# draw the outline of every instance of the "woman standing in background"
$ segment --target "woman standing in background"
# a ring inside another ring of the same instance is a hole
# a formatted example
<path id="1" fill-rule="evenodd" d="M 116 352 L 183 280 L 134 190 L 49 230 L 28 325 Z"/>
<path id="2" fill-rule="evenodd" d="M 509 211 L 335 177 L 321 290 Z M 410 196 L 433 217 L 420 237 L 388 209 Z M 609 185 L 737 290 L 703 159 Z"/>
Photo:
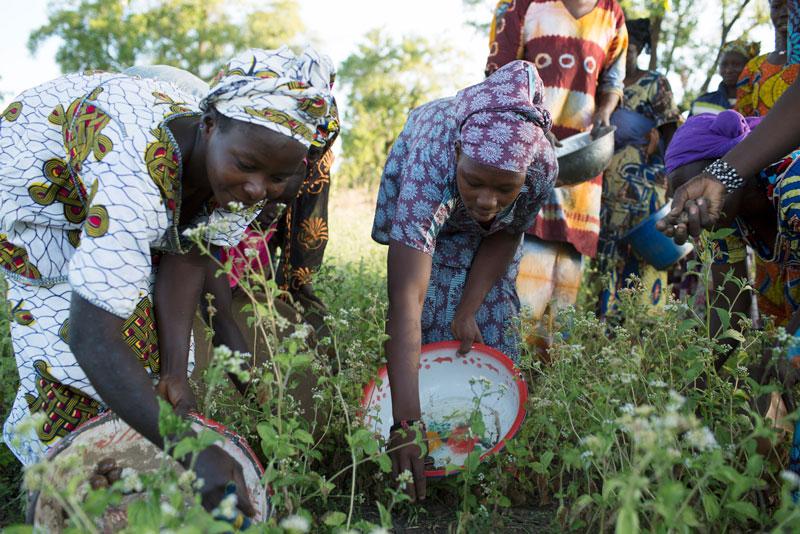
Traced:
<path id="1" fill-rule="evenodd" d="M 629 37 L 624 96 L 620 106 L 611 117 L 611 123 L 617 127 L 615 134 L 615 154 L 604 175 L 601 214 L 601 228 L 597 262 L 600 273 L 611 273 L 610 284 L 601 291 L 600 312 L 604 317 L 616 298 L 617 290 L 625 286 L 627 277 L 634 275 L 640 279 L 648 291 L 646 297 L 653 306 L 664 302 L 662 295 L 667 286 L 667 272 L 655 269 L 621 242 L 624 235 L 637 224 L 663 206 L 666 200 L 666 176 L 664 171 L 663 154 L 679 123 L 680 113 L 674 101 L 670 85 L 665 76 L 655 71 L 645 71 L 638 67 L 637 60 L 640 53 L 650 48 L 650 24 L 647 18 L 626 21 Z"/>

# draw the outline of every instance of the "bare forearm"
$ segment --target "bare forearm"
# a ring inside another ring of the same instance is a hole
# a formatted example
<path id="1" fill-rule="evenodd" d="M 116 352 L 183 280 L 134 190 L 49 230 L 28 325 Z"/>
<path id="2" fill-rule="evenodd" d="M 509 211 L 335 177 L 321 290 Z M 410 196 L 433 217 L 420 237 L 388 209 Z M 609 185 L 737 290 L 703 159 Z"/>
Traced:
<path id="1" fill-rule="evenodd" d="M 598 109 L 603 109 L 612 112 L 616 109 L 621 99 L 620 94 L 616 92 L 602 92 L 599 96 L 597 105 Z"/>
<path id="2" fill-rule="evenodd" d="M 217 275 L 217 266 L 214 262 L 209 260 L 206 264 L 206 273 L 203 293 L 213 295 L 213 300 L 216 310 L 212 323 L 214 334 L 212 341 L 215 346 L 225 345 L 231 349 L 243 353 L 251 351 L 246 340 L 234 318 L 234 306 L 232 292 L 226 274 Z"/>
<path id="3" fill-rule="evenodd" d="M 89 303 L 77 295 L 72 296 L 71 317 L 80 317 L 81 320 L 71 321 L 70 347 L 78 363 L 104 403 L 132 427 L 153 443 L 163 448 L 163 440 L 159 432 L 158 423 L 159 407 L 151 379 L 136 356 L 124 342 L 120 334 L 123 321 Z"/>
<path id="4" fill-rule="evenodd" d="M 674 134 L 677 130 L 678 124 L 673 122 L 662 125 L 659 129 L 664 144 L 665 150 L 667 146 L 668 147 L 671 141 Z"/>
<path id="5" fill-rule="evenodd" d="M 385 345 L 387 360 L 388 375 L 391 387 L 394 420 L 419 419 L 421 412 L 419 398 L 419 371 L 418 367 L 421 344 L 421 306 L 413 303 L 400 304 L 395 303 L 390 305 L 387 321 L 387 333 L 389 337 Z"/>
<path id="6" fill-rule="evenodd" d="M 753 176 L 772 163 L 782 158 L 800 146 L 800 130 L 794 120 L 787 120 L 787 117 L 796 117 L 800 112 L 800 80 L 796 80 L 781 97 L 772 109 L 750 135 L 725 155 L 723 159 L 734 167 L 742 177 L 748 177 Z"/>
<path id="7" fill-rule="evenodd" d="M 456 313 L 476 313 L 488 293 L 495 284 L 506 272 L 513 258 L 521 239 L 521 234 L 510 234 L 504 231 L 499 231 L 483 239 L 477 251 L 468 275 L 463 294 Z"/>
<path id="8" fill-rule="evenodd" d="M 393 404 L 393 415 L 396 420 L 419 419 L 420 413 L 418 368 L 421 343 L 421 316 L 431 272 L 432 260 L 430 256 L 393 240 L 389 245 L 388 264 L 388 287 L 389 307 L 387 319 L 387 333 L 389 337 L 385 345 L 387 364 Z"/>
<path id="9" fill-rule="evenodd" d="M 156 281 L 154 295 L 162 373 L 166 376 L 186 376 L 188 369 L 189 346 L 193 320 L 203 286 L 205 274 L 204 259 L 197 250 L 184 255 L 167 254 L 162 257 Z"/>

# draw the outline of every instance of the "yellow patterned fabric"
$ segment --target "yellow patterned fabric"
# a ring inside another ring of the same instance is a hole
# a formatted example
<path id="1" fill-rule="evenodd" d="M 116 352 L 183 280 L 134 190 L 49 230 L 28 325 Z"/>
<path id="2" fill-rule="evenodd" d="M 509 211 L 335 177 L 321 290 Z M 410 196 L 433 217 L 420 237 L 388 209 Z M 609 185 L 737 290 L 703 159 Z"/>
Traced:
<path id="1" fill-rule="evenodd" d="M 36 429 L 39 438 L 43 443 L 50 444 L 56 439 L 66 435 L 82 423 L 98 414 L 101 406 L 97 401 L 83 394 L 77 389 L 62 384 L 50 374 L 46 361 L 38 360 L 33 364 L 37 372 L 36 387 L 37 395 L 29 394 L 25 395 L 31 413 L 41 412 L 45 415 L 45 419 Z"/>
<path id="2" fill-rule="evenodd" d="M 149 298 L 145 297 L 139 302 L 134 313 L 123 325 L 122 332 L 123 338 L 145 368 L 153 373 L 158 373 L 160 369 L 160 357 L 154 312 Z"/>

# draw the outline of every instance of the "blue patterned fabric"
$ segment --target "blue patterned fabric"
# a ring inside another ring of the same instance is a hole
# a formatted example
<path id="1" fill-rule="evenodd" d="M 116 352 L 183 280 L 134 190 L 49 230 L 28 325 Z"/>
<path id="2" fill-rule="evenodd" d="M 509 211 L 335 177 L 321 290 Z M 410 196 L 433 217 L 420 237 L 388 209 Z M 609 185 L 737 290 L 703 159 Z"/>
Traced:
<path id="1" fill-rule="evenodd" d="M 372 233 L 374 241 L 385 244 L 393 240 L 432 256 L 433 267 L 422 318 L 423 343 L 453 339 L 450 328 L 454 311 L 459 302 L 470 266 L 483 237 L 499 231 L 522 234 L 532 223 L 541 205 L 552 189 L 557 169 L 555 155 L 541 128 L 524 130 L 533 137 L 518 137 L 514 131 L 511 139 L 534 146 L 533 159 L 520 194 L 511 205 L 497 215 L 489 228 L 484 228 L 469 216 L 459 195 L 456 183 L 456 162 L 455 145 L 461 134 L 459 118 L 470 110 L 496 106 L 508 93 L 463 91 L 456 97 L 437 100 L 413 110 L 390 152 L 380 184 Z M 485 342 L 515 358 L 519 351 L 516 336 L 507 334 L 519 309 L 515 283 L 520 251 L 505 274 L 490 291 L 476 316 Z M 513 63 L 529 65 L 523 62 L 513 62 L 490 76 L 495 81 L 529 85 L 528 70 L 517 68 Z"/>
<path id="2" fill-rule="evenodd" d="M 789 15 L 788 33 L 787 54 L 786 65 L 796 64 L 800 63 L 800 1 L 796 0 L 789 0 L 787 4 Z"/>
<path id="3" fill-rule="evenodd" d="M 718 113 L 733 107 L 727 95 L 726 86 L 721 81 L 716 91 L 705 93 L 696 98 L 691 105 L 690 116 L 697 115 L 701 113 Z"/>

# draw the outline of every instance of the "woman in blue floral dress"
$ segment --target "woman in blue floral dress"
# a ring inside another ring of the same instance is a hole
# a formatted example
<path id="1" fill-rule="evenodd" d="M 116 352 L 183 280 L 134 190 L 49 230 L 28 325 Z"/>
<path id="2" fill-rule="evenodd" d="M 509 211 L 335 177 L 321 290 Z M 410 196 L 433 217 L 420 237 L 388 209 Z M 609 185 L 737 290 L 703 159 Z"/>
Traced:
<path id="1" fill-rule="evenodd" d="M 420 419 L 418 364 L 421 344 L 456 338 L 461 342 L 460 352 L 466 353 L 474 342 L 484 342 L 516 359 L 519 353 L 519 341 L 513 323 L 520 310 L 515 285 L 522 236 L 553 187 L 557 169 L 554 151 L 545 136 L 551 125 L 550 115 L 542 106 L 542 83 L 531 63 L 516 60 L 498 70 L 483 82 L 463 90 L 454 97 L 433 101 L 412 111 L 404 128 L 392 147 L 381 181 L 372 235 L 377 242 L 389 245 L 388 262 L 389 305 L 386 348 L 393 403 L 393 446 L 410 440 L 409 433 L 397 432 Z M 417 446 L 406 446 L 391 453 L 396 472 L 411 470 L 415 480 L 408 491 L 413 498 L 423 498 L 425 493 L 422 463 Z"/>

